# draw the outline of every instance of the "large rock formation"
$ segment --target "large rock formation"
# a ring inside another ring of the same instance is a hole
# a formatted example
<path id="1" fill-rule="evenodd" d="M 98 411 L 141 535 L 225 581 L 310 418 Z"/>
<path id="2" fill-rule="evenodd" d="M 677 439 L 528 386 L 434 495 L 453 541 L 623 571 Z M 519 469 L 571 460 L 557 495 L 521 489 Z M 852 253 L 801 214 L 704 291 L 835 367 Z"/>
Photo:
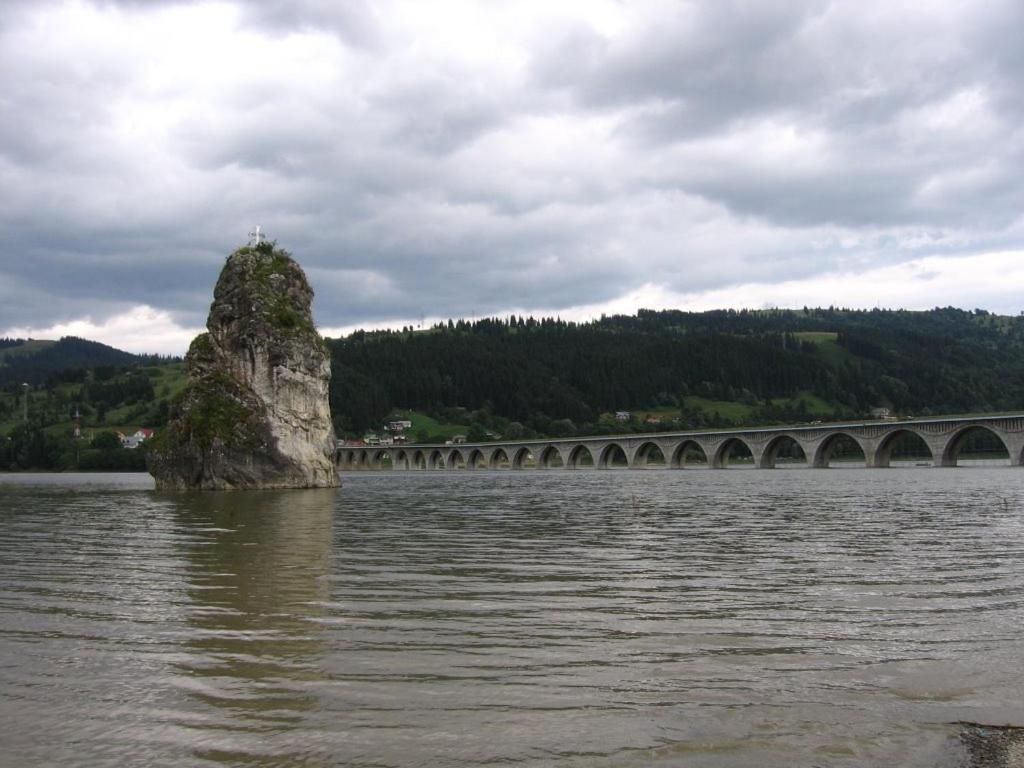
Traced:
<path id="1" fill-rule="evenodd" d="M 228 258 L 218 280 L 207 324 L 208 332 L 194 338 L 185 360 L 190 383 L 175 401 L 168 427 L 149 451 L 149 471 L 154 475 L 158 489 L 231 489 L 325 487 L 339 484 L 333 462 L 334 438 L 328 399 L 330 364 L 328 352 L 311 319 L 312 291 L 301 268 L 287 253 L 266 242 L 239 249 Z"/>

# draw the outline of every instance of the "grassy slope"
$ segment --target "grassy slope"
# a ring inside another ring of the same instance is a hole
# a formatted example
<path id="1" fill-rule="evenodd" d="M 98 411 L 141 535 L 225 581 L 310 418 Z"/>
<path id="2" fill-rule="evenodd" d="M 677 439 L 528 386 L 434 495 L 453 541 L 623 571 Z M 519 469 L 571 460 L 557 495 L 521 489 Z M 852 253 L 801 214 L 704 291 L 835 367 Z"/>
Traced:
<path id="1" fill-rule="evenodd" d="M 159 376 L 151 377 L 157 401 L 171 398 L 183 389 L 187 381 L 183 363 L 173 363 L 168 365 L 152 366 L 148 370 L 159 371 Z M 133 432 L 139 427 L 130 423 L 131 413 L 137 406 L 125 406 L 120 408 L 111 409 L 107 414 L 106 424 L 101 428 L 116 431 Z"/>
<path id="2" fill-rule="evenodd" d="M 169 363 L 146 368 L 158 374 L 151 377 L 157 401 L 171 398 L 183 389 L 187 381 L 183 363 Z M 142 426 L 133 421 L 131 416 L 138 406 L 132 405 L 108 410 L 104 424 L 85 423 L 82 428 L 86 435 L 107 431 L 120 432 L 131 435 Z M 0 392 L 0 399 L 15 405 L 11 417 L 0 421 L 0 434 L 6 434 L 21 423 L 21 395 L 12 395 Z M 47 426 L 45 431 L 52 435 L 70 434 L 73 428 L 73 421 L 69 419 Z M 61 384 L 56 387 L 54 392 L 69 398 L 81 387 L 77 384 Z M 45 399 L 45 391 L 30 391 L 30 412 L 36 402 L 41 407 Z"/>
<path id="3" fill-rule="evenodd" d="M 397 419 L 404 419 L 412 421 L 413 427 L 405 432 L 411 439 L 415 439 L 416 434 L 423 429 L 432 436 L 445 439 L 449 439 L 456 435 L 465 435 L 469 429 L 468 425 L 441 423 L 423 413 L 412 411 L 397 411 L 392 415 Z"/>
<path id="4" fill-rule="evenodd" d="M 709 416 L 716 411 L 721 417 L 739 421 L 748 419 L 753 412 L 754 407 L 743 403 L 711 399 L 695 396 L 690 396 L 685 398 L 684 402 L 687 408 L 701 411 Z"/>
<path id="5" fill-rule="evenodd" d="M 755 406 L 739 402 L 716 400 L 695 396 L 689 396 L 684 399 L 684 406 L 691 410 L 699 411 L 709 416 L 716 412 L 722 417 L 738 421 L 745 421 L 751 418 L 755 410 Z M 831 416 L 834 412 L 834 406 L 811 392 L 801 392 L 799 396 L 793 399 L 783 398 L 773 398 L 772 403 L 779 407 L 796 407 L 801 399 L 805 402 L 809 419 Z M 632 411 L 634 419 L 643 422 L 650 414 L 664 421 L 669 421 L 679 416 L 680 408 L 667 406 L 659 408 L 640 408 Z"/>
<path id="6" fill-rule="evenodd" d="M 847 362 L 855 361 L 856 357 L 838 344 L 838 332 L 797 332 L 792 335 L 802 341 L 807 341 L 816 345 L 819 356 L 828 364 L 837 367 Z"/>

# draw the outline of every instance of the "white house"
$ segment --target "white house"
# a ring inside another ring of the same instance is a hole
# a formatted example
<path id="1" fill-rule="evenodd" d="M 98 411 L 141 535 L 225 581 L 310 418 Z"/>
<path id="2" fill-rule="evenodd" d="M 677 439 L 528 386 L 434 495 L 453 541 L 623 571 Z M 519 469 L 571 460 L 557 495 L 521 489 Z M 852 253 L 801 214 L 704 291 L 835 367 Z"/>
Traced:
<path id="1" fill-rule="evenodd" d="M 136 449 L 147 440 L 153 438 L 154 430 L 147 428 L 137 430 L 133 435 L 124 435 L 119 433 L 122 446 L 127 449 Z"/>

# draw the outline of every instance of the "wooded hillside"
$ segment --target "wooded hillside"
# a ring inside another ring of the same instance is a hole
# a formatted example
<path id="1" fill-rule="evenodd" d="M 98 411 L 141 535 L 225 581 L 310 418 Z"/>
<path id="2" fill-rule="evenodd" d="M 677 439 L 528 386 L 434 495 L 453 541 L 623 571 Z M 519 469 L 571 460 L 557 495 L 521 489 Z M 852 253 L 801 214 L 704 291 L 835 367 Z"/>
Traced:
<path id="1" fill-rule="evenodd" d="M 498 428 L 513 421 L 535 432 L 566 431 L 568 419 L 576 432 L 594 431 L 602 413 L 624 409 L 679 410 L 675 422 L 689 427 L 715 421 L 706 406 L 709 401 L 749 405 L 748 414 L 758 423 L 828 417 L 864 417 L 877 406 L 912 415 L 1020 409 L 1024 406 L 1024 319 L 948 308 L 924 312 L 835 309 L 707 312 L 647 311 L 580 324 L 532 318 L 451 322 L 423 331 L 358 332 L 347 338 L 329 341 L 333 355 L 332 409 L 340 430 L 354 433 L 378 425 L 393 409 L 402 408 L 443 415 L 448 409 L 464 409 L 466 418 Z M 717 423 L 731 422 L 721 412 Z"/>

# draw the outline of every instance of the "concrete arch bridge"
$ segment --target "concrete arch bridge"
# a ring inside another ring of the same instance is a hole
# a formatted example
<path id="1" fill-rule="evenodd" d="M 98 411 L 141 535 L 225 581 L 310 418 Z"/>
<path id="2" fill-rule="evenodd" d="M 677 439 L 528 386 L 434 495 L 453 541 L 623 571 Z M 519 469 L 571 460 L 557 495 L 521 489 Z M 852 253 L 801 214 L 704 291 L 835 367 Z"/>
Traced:
<path id="1" fill-rule="evenodd" d="M 335 459 L 339 470 L 518 469 L 543 469 L 684 468 L 691 465 L 723 470 L 731 465 L 766 469 L 784 466 L 819 468 L 844 465 L 883 468 L 895 463 L 922 466 L 953 467 L 966 458 L 1016 466 L 1024 465 L 1024 414 L 1020 414 L 742 429 L 653 433 L 573 438 L 455 444 L 410 444 L 391 446 L 338 446 Z"/>

